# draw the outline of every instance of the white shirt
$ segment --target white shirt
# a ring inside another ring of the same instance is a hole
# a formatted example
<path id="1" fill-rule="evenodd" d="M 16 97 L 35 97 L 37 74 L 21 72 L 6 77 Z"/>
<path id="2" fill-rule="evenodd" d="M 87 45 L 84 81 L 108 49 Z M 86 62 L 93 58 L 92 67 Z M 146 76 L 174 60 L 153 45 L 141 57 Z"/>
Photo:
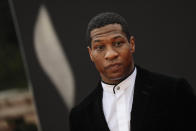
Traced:
<path id="1" fill-rule="evenodd" d="M 103 111 L 110 131 L 130 131 L 131 110 L 132 109 L 133 97 L 135 81 L 137 69 L 136 70 L 136 66 L 132 74 L 124 80 L 114 87 L 116 85 L 109 85 L 105 83 L 101 82 L 103 89 L 103 96 L 102 100 L 103 106 Z"/>

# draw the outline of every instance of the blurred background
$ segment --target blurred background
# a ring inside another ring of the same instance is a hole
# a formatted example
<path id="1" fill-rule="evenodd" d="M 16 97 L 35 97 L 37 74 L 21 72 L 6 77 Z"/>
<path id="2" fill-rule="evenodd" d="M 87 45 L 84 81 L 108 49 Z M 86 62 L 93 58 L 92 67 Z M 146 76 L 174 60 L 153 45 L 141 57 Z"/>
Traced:
<path id="1" fill-rule="evenodd" d="M 34 103 L 32 92 L 29 86 L 28 79 L 25 72 L 24 65 L 21 52 L 16 34 L 12 16 L 11 15 L 11 11 L 9 7 L 8 0 L 1 0 L 0 3 L 0 131 L 37 131 L 38 120 L 35 108 Z"/>

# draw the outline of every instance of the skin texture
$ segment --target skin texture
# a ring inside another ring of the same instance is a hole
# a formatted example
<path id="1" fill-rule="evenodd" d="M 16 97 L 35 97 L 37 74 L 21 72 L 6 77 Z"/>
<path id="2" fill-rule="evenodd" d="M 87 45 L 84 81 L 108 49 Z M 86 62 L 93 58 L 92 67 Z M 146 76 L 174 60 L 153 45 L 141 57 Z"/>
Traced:
<path id="1" fill-rule="evenodd" d="M 92 61 L 95 65 L 97 69 L 100 74 L 102 81 L 109 84 L 117 84 L 131 73 L 134 67 L 133 53 L 135 52 L 135 40 L 133 36 L 130 37 L 130 43 L 128 40 L 125 34 L 122 30 L 122 28 L 120 24 L 111 24 L 95 29 L 94 29 L 90 32 L 90 36 L 92 40 L 91 43 L 91 47 L 88 47 L 88 51 L 91 59 Z"/>

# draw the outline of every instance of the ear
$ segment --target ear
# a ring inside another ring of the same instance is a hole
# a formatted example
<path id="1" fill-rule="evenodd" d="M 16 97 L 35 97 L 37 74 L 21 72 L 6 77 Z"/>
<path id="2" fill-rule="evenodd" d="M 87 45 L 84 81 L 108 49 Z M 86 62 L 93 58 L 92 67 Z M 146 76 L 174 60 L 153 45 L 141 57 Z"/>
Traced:
<path id="1" fill-rule="evenodd" d="M 87 49 L 88 47 L 88 51 L 91 61 L 94 62 L 94 60 L 92 54 L 92 50 L 88 45 Z"/>
<path id="2" fill-rule="evenodd" d="M 135 38 L 136 37 L 132 36 L 130 38 L 130 50 L 133 54 L 135 51 Z"/>

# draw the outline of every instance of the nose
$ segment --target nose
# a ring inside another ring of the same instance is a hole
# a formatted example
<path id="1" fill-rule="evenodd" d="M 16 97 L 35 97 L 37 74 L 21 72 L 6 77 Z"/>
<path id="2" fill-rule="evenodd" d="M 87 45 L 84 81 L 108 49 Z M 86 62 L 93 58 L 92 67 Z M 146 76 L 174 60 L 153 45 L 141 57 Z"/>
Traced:
<path id="1" fill-rule="evenodd" d="M 111 48 L 107 49 L 107 50 L 105 54 L 105 59 L 108 60 L 112 60 L 118 57 L 118 52 Z"/>

